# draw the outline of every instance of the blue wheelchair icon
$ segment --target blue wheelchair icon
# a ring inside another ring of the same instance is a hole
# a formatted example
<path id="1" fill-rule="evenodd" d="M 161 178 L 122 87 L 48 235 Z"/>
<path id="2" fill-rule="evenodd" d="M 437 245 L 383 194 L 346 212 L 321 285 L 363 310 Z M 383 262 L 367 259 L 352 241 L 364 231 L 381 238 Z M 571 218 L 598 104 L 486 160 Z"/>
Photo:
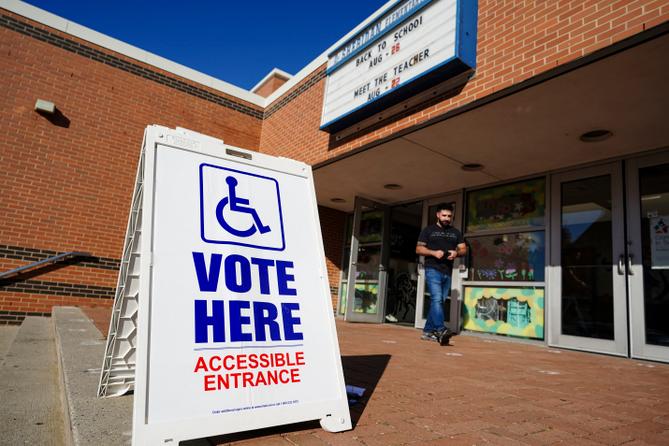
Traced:
<path id="1" fill-rule="evenodd" d="M 248 237 L 252 235 L 257 231 L 262 234 L 272 231 L 269 226 L 263 225 L 256 210 L 249 206 L 249 200 L 237 197 L 235 190 L 238 184 L 238 180 L 229 175 L 225 180 L 228 185 L 229 191 L 228 197 L 221 199 L 216 207 L 216 217 L 220 225 L 228 232 L 239 237 Z M 248 229 L 237 229 L 231 226 L 224 218 L 223 211 L 228 204 L 231 211 L 244 213 L 252 215 L 253 223 Z"/>

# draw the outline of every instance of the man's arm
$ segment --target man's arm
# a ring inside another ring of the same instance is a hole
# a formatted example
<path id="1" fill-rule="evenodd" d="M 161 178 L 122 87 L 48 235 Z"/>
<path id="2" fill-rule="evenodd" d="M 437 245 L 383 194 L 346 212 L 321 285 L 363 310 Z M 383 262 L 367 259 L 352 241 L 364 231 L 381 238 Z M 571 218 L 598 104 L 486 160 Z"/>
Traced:
<path id="1" fill-rule="evenodd" d="M 465 243 L 461 243 L 457 245 L 456 250 L 448 250 L 449 254 L 448 259 L 451 260 L 455 259 L 457 257 L 462 257 L 466 255 L 467 251 L 467 247 Z"/>
<path id="2" fill-rule="evenodd" d="M 428 249 L 426 245 L 422 242 L 418 242 L 416 248 L 416 254 L 424 256 L 432 256 L 438 259 L 440 259 L 445 255 L 444 251 L 440 250 L 432 250 Z"/>

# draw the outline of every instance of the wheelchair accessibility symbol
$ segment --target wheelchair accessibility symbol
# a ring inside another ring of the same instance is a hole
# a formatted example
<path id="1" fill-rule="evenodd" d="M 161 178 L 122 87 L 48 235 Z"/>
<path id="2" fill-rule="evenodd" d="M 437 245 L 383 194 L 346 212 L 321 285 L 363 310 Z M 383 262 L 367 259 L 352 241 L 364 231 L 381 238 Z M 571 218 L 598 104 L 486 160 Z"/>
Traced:
<path id="1" fill-rule="evenodd" d="M 200 195 L 201 237 L 206 243 L 228 244 L 280 251 L 285 249 L 285 243 L 279 185 L 277 179 L 209 164 L 200 164 Z"/>
<path id="2" fill-rule="evenodd" d="M 221 200 L 217 206 L 216 211 L 216 217 L 220 225 L 224 227 L 229 232 L 240 237 L 248 237 L 254 234 L 257 230 L 262 234 L 270 231 L 270 227 L 263 225 L 256 210 L 251 207 L 247 207 L 250 200 L 237 197 L 235 190 L 239 182 L 233 177 L 229 176 L 225 180 L 229 188 L 229 195 Z M 252 216 L 254 224 L 249 228 L 245 230 L 239 230 L 234 228 L 227 223 L 223 214 L 223 209 L 229 204 L 232 211 L 250 214 Z"/>

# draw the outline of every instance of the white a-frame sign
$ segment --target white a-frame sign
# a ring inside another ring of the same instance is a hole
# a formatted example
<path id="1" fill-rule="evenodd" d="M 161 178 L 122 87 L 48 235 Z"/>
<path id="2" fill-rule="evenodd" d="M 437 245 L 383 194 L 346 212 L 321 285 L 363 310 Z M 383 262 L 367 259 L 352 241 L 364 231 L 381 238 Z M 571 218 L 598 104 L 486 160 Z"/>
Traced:
<path id="1" fill-rule="evenodd" d="M 150 125 L 145 134 L 111 330 L 100 387 L 101 394 L 122 393 L 134 384 L 133 445 L 176 444 L 180 441 L 309 420 L 320 419 L 322 428 L 333 432 L 351 429 L 351 423 L 331 302 L 311 168 L 305 164 L 224 145 L 222 141 L 182 129 L 173 130 Z M 114 370 L 121 359 L 121 372 Z"/>

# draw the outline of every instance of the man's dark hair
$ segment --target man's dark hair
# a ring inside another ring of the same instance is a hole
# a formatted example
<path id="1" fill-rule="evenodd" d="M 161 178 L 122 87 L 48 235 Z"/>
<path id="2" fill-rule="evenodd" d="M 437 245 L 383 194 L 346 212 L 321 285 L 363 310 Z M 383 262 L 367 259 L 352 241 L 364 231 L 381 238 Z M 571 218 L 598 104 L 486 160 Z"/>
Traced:
<path id="1" fill-rule="evenodd" d="M 447 203 L 443 202 L 445 203 L 441 203 L 436 206 L 436 212 L 439 212 L 443 210 L 447 210 L 453 212 L 454 212 L 454 208 L 452 204 L 451 203 Z"/>

